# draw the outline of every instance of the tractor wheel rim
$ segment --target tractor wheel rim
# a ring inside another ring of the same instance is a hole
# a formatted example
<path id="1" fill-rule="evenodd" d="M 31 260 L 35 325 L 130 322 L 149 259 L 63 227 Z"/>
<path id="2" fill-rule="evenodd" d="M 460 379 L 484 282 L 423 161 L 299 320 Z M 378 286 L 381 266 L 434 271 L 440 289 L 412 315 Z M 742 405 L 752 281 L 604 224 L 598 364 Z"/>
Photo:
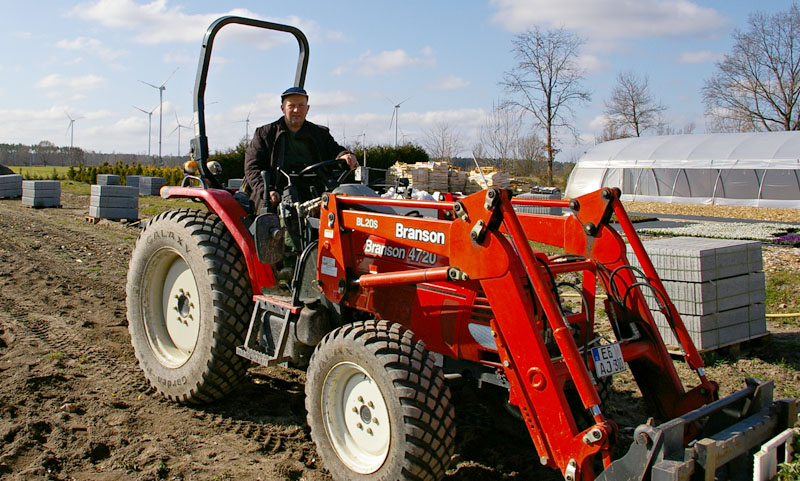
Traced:
<path id="1" fill-rule="evenodd" d="M 144 277 L 146 293 L 143 297 L 147 338 L 152 351 L 162 365 L 172 368 L 180 367 L 190 358 L 196 346 L 200 331 L 200 303 L 197 285 L 190 267 L 178 253 L 172 250 L 164 249 L 153 256 L 147 266 Z"/>
<path id="2" fill-rule="evenodd" d="M 360 366 L 351 362 L 340 362 L 329 371 L 324 382 L 321 402 L 323 419 L 332 447 L 342 462 L 351 470 L 360 474 L 371 474 L 378 470 L 384 463 L 388 455 L 391 437 L 391 426 L 385 398 L 373 378 Z"/>

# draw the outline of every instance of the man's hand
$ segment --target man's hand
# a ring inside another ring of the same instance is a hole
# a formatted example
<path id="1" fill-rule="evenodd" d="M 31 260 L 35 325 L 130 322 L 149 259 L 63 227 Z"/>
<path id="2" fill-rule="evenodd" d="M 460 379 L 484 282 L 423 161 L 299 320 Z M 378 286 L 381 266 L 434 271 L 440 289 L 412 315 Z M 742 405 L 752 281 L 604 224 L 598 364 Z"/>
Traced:
<path id="1" fill-rule="evenodd" d="M 351 170 L 356 168 L 359 165 L 357 159 L 355 155 L 351 153 L 344 153 L 337 157 L 337 160 L 345 160 Z"/>

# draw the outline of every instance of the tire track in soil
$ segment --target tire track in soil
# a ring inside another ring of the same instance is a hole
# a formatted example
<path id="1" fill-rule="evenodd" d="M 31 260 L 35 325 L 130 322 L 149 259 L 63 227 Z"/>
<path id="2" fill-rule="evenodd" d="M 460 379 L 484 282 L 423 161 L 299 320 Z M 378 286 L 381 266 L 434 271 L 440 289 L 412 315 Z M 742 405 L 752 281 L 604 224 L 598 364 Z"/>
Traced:
<path id="1" fill-rule="evenodd" d="M 0 309 L 8 314 L 15 323 L 8 328 L 16 334 L 16 342 L 28 342 L 35 340 L 43 343 L 53 351 L 59 352 L 76 361 L 83 360 L 100 374 L 99 378 L 113 391 L 118 392 L 123 398 L 126 394 L 134 396 L 138 393 L 150 394 L 160 404 L 166 407 L 173 408 L 180 406 L 155 395 L 155 389 L 150 386 L 140 369 L 131 349 L 127 347 L 128 363 L 121 362 L 117 354 L 103 349 L 85 337 L 76 334 L 86 329 L 77 327 L 81 322 L 71 318 L 74 322 L 68 324 L 63 316 L 55 316 L 31 312 L 21 307 L 15 299 L 0 291 Z M 217 412 L 205 410 L 203 405 L 185 409 L 197 410 L 195 418 L 226 432 L 235 433 L 260 445 L 259 451 L 266 453 L 275 453 L 287 447 L 296 448 L 298 444 L 309 444 L 310 440 L 304 430 L 289 426 L 279 430 L 277 425 L 267 425 L 252 421 L 231 418 L 229 412 Z"/>
<path id="2" fill-rule="evenodd" d="M 137 399 L 136 408 L 155 420 L 180 419 L 191 421 L 184 429 L 202 439 L 212 439 L 224 433 L 240 437 L 233 450 L 250 450 L 255 442 L 257 458 L 287 463 L 287 457 L 312 470 L 299 469 L 309 479 L 325 479 L 326 475 L 313 467 L 315 450 L 298 416 L 285 417 L 265 415 L 249 397 L 268 398 L 276 396 L 253 381 L 221 402 L 210 406 L 185 406 L 172 403 L 156 395 L 140 370 L 127 337 L 120 328 L 124 323 L 124 276 L 108 275 L 110 271 L 125 272 L 133 239 L 126 241 L 122 236 L 136 237 L 130 228 L 120 229 L 109 226 L 110 238 L 85 232 L 80 219 L 76 228 L 50 224 L 52 219 L 39 211 L 25 210 L 9 213 L 0 202 L 0 324 L 4 337 L 14 341 L 0 351 L 2 357 L 13 346 L 22 351 L 60 353 L 66 364 L 74 365 L 77 360 L 90 379 L 79 381 L 116 394 L 118 400 Z M 110 413 L 104 395 L 81 392 L 81 401 L 98 419 Z M 50 416 L 41 404 L 30 403 L 23 410 L 39 418 Z M 190 462 L 183 472 L 209 472 L 207 463 Z M 298 463 L 291 463 L 288 471 L 297 472 Z M 213 466 L 211 474 L 227 468 Z M 248 413 L 242 414 L 240 405 L 247 405 Z M 164 436 L 164 429 L 149 435 Z M 245 471 L 238 470 L 239 475 L 250 477 Z M 86 262 L 76 264 L 76 258 L 82 258 Z M 75 387 L 75 383 L 67 383 L 64 388 Z"/>

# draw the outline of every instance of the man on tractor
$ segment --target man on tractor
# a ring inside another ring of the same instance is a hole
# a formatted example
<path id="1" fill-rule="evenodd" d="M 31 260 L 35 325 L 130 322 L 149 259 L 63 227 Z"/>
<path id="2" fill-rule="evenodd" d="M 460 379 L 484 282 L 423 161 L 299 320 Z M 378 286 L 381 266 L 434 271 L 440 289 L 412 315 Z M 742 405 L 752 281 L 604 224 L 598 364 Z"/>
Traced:
<path id="1" fill-rule="evenodd" d="M 300 87 L 291 87 L 281 94 L 281 110 L 284 116 L 269 124 L 257 128 L 245 156 L 245 174 L 247 183 L 251 189 L 251 199 L 255 205 L 257 213 L 263 206 L 273 210 L 280 202 L 283 190 L 287 185 L 287 175 L 299 172 L 307 166 L 333 158 L 344 161 L 351 170 L 358 166 L 357 157 L 335 141 L 326 127 L 320 126 L 306 120 L 309 108 L 307 91 Z M 267 171 L 270 184 L 265 186 L 261 171 Z M 302 197 L 303 201 L 310 199 Z"/>

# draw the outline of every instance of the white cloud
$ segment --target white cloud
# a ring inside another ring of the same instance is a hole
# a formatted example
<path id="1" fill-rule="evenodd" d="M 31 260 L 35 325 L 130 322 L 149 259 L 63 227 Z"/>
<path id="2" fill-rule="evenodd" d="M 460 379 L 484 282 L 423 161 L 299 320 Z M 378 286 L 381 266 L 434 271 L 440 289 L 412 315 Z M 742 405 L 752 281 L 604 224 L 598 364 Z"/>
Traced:
<path id="1" fill-rule="evenodd" d="M 162 58 L 163 63 L 197 63 L 197 57 L 190 55 L 186 52 L 167 52 Z M 216 57 L 214 60 L 216 61 Z"/>
<path id="2" fill-rule="evenodd" d="M 229 15 L 248 17 L 296 26 L 312 38 L 324 37 L 330 39 L 343 38 L 340 32 L 324 32 L 315 22 L 295 16 L 283 18 L 267 18 L 246 9 L 232 9 L 227 11 L 202 14 L 187 14 L 181 6 L 168 7 L 167 0 L 153 0 L 148 3 L 141 4 L 131 0 L 97 0 L 81 4 L 73 8 L 70 13 L 83 19 L 96 22 L 105 27 L 113 29 L 123 29 L 137 31 L 135 41 L 144 44 L 157 44 L 175 42 L 198 43 L 202 38 L 208 26 L 219 17 Z M 252 28 L 244 29 L 231 27 L 222 37 L 227 39 L 258 36 L 258 45 L 264 48 L 291 40 L 291 35 L 266 35 Z"/>
<path id="3" fill-rule="evenodd" d="M 728 19 L 715 9 L 702 6 L 692 0 L 562 0 L 555 2 L 548 0 L 491 0 L 491 4 L 498 10 L 491 19 L 512 32 L 520 32 L 534 25 L 557 27 L 564 26 L 594 40 L 614 40 L 628 38 L 662 37 L 691 35 L 701 37 L 716 33 L 728 25 Z"/>
<path id="4" fill-rule="evenodd" d="M 602 73 L 609 70 L 611 66 L 610 62 L 590 54 L 584 54 L 586 55 L 581 55 L 577 58 L 577 62 L 586 72 L 588 74 Z"/>
<path id="5" fill-rule="evenodd" d="M 35 87 L 50 89 L 66 88 L 74 90 L 87 90 L 102 87 L 106 82 L 106 78 L 91 74 L 78 77 L 65 77 L 60 74 L 50 74 L 40 80 Z"/>
<path id="6" fill-rule="evenodd" d="M 430 57 L 434 55 L 434 51 L 432 47 L 428 46 L 425 46 L 420 52 L 421 54 L 425 56 Z"/>
<path id="7" fill-rule="evenodd" d="M 722 54 L 717 53 L 707 50 L 703 50 L 699 51 L 688 51 L 684 52 L 679 56 L 678 61 L 682 63 L 692 64 L 696 64 L 712 62 L 720 60 L 724 57 Z"/>
<path id="8" fill-rule="evenodd" d="M 589 121 L 589 129 L 596 132 L 602 131 L 605 127 L 609 118 L 606 115 L 602 114 L 596 116 Z"/>
<path id="9" fill-rule="evenodd" d="M 374 54 L 369 50 L 360 55 L 358 59 L 350 62 L 353 68 L 343 66 L 335 69 L 333 73 L 339 75 L 349 72 L 354 69 L 358 73 L 363 75 L 372 76 L 381 75 L 404 68 L 414 66 L 426 65 L 430 66 L 435 65 L 435 60 L 430 58 L 424 58 L 412 57 L 408 53 L 401 49 L 386 51 Z"/>
<path id="10" fill-rule="evenodd" d="M 431 90 L 454 90 L 467 87 L 472 83 L 460 77 L 456 76 L 449 76 L 430 84 L 428 87 Z"/>
<path id="11" fill-rule="evenodd" d="M 115 50 L 105 46 L 100 40 L 94 38 L 82 37 L 78 37 L 72 40 L 60 40 L 56 45 L 60 48 L 67 50 L 89 51 L 107 60 L 113 60 L 125 54 L 127 52 L 120 50 Z"/>

